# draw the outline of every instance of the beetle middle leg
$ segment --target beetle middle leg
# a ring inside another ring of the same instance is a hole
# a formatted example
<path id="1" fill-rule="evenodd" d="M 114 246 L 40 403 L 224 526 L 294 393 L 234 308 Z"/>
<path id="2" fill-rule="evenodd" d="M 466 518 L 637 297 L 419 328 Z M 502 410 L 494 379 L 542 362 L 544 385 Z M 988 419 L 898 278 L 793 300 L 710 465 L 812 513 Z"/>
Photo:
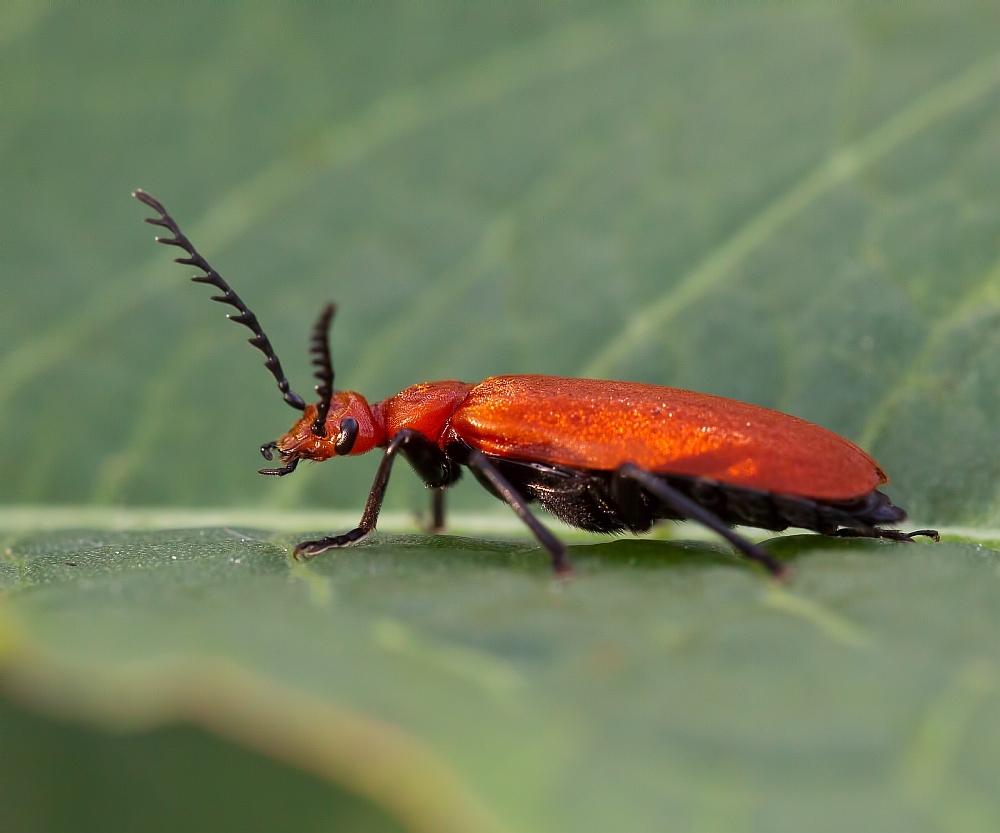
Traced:
<path id="1" fill-rule="evenodd" d="M 499 498 L 507 503 L 529 528 L 541 544 L 551 554 L 553 570 L 558 573 L 567 573 L 571 571 L 571 566 L 566 554 L 566 546 L 537 519 L 528 507 L 528 503 L 524 498 L 489 460 L 485 454 L 476 449 L 471 449 L 464 463 L 488 481 Z"/>
<path id="2" fill-rule="evenodd" d="M 444 487 L 434 487 L 431 493 L 431 501 L 428 531 L 433 534 L 441 533 L 445 527 L 445 492 Z"/>
<path id="3" fill-rule="evenodd" d="M 415 521 L 420 529 L 429 534 L 439 534 L 444 531 L 446 522 L 445 499 L 445 487 L 428 487 L 431 491 L 428 510 L 426 514 L 418 509 L 414 514 Z"/>
<path id="4" fill-rule="evenodd" d="M 359 524 L 356 528 L 345 533 L 316 540 L 302 542 L 294 549 L 294 557 L 303 561 L 329 549 L 347 546 L 358 542 L 375 529 L 389 480 L 393 464 L 398 453 L 402 452 L 421 479 L 438 492 L 455 482 L 459 475 L 459 468 L 423 435 L 413 429 L 403 429 L 397 433 L 387 447 L 378 469 Z"/>
<path id="5" fill-rule="evenodd" d="M 612 478 L 612 494 L 627 499 L 638 499 L 630 481 L 639 484 L 644 491 L 656 498 L 681 517 L 696 521 L 714 531 L 727 540 L 748 558 L 762 564 L 776 578 L 786 576 L 788 568 L 760 547 L 735 532 L 713 513 L 668 484 L 657 475 L 628 462 L 614 472 Z"/>

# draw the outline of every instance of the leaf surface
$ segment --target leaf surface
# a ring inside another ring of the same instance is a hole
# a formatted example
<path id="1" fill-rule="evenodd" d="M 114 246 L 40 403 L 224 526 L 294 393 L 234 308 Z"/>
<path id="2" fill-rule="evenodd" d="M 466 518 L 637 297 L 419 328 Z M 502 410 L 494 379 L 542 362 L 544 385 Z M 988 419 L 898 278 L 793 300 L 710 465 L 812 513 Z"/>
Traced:
<path id="1" fill-rule="evenodd" d="M 973 544 L 909 545 L 826 540 L 814 535 L 777 539 L 768 546 L 796 562 L 795 580 L 779 589 L 714 543 L 627 540 L 570 547 L 577 573 L 568 583 L 553 580 L 543 555 L 526 542 L 381 534 L 359 546 L 300 565 L 288 559 L 289 535 L 216 528 L 143 532 L 60 531 L 17 537 L 4 565 L 4 689 L 35 709 L 117 731 L 160 731 L 181 720 L 333 783 L 357 798 L 335 802 L 286 773 L 300 799 L 288 818 L 328 818 L 330 830 L 365 801 L 410 829 L 530 830 L 697 829 L 711 822 L 722 829 L 799 829 L 807 817 L 815 829 L 934 829 L 972 814 L 983 830 L 1000 821 L 1000 764 L 994 751 L 1000 736 L 1000 562 L 995 551 Z M 255 797 L 270 794 L 266 782 L 250 781 Z"/>

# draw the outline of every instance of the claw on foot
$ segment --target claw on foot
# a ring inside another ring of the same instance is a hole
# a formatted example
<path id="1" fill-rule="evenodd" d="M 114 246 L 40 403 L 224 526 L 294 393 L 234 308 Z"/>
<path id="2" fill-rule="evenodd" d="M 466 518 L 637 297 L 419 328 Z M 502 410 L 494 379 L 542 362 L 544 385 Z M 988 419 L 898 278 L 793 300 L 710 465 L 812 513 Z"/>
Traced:
<path id="1" fill-rule="evenodd" d="M 308 541 L 303 542 L 296 546 L 293 552 L 293 558 L 297 561 L 306 561 L 329 548 L 322 545 L 322 541 Z"/>
<path id="2" fill-rule="evenodd" d="M 359 541 L 367 535 L 369 530 L 358 528 L 342 535 L 334 536 L 311 541 L 305 541 L 298 544 L 293 552 L 293 557 L 299 561 L 305 561 L 328 550 L 349 546 Z"/>
<path id="3" fill-rule="evenodd" d="M 929 538 L 936 542 L 940 543 L 940 535 L 938 531 L 933 529 L 921 529 L 906 534 L 906 536 L 912 543 L 912 539 L 917 536 Z"/>

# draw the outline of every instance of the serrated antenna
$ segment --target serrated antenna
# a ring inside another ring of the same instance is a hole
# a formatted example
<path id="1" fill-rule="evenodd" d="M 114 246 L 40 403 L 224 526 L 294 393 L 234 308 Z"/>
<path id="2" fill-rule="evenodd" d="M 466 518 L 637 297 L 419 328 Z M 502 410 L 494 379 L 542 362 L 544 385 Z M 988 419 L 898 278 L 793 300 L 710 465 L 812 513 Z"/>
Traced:
<path id="1" fill-rule="evenodd" d="M 188 256 L 175 258 L 175 262 L 196 267 L 206 274 L 191 277 L 194 282 L 209 284 L 220 290 L 224 294 L 211 296 L 211 300 L 230 305 L 237 310 L 239 314 L 228 314 L 227 318 L 249 328 L 255 335 L 247 341 L 266 356 L 265 366 L 275 378 L 286 403 L 299 410 L 305 410 L 305 401 L 290 389 L 290 384 L 284 374 L 279 361 L 268 338 L 261 328 L 255 315 L 225 281 L 197 251 L 159 201 L 139 188 L 132 193 L 135 198 L 159 213 L 160 217 L 145 218 L 145 222 L 167 229 L 174 237 L 156 237 L 157 242 L 178 247 L 187 252 Z"/>
<path id="2" fill-rule="evenodd" d="M 313 376 L 320 382 L 315 389 L 320 398 L 317 404 L 317 413 L 311 429 L 315 436 L 326 437 L 325 421 L 329 411 L 334 390 L 334 373 L 329 342 L 329 330 L 336 311 L 336 305 L 331 303 L 325 306 L 315 324 L 312 332 L 310 348 L 312 363 L 317 369 Z"/>

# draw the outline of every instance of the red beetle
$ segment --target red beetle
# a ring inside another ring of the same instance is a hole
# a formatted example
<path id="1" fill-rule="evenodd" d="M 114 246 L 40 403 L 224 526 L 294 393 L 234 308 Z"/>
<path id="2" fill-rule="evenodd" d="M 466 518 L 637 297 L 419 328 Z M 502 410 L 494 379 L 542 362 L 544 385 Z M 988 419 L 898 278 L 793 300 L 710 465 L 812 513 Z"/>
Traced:
<path id="1" fill-rule="evenodd" d="M 223 293 L 211 299 L 234 306 L 239 313 L 228 317 L 252 329 L 251 344 L 261 350 L 286 402 L 304 413 L 286 435 L 260 448 L 267 461 L 277 452 L 282 465 L 259 473 L 280 476 L 292 472 L 300 461 L 363 454 L 377 447 L 386 449 L 358 526 L 349 532 L 299 544 L 294 553 L 299 559 L 358 542 L 375 528 L 394 460 L 400 451 L 433 494 L 434 529 L 443 527 L 443 490 L 455 483 L 465 465 L 488 491 L 512 507 L 551 555 L 556 572 L 570 569 L 563 544 L 533 516 L 528 504 L 536 502 L 567 524 L 597 533 L 644 532 L 660 519 L 691 519 L 713 529 L 776 576 L 786 569 L 772 555 L 730 529 L 733 523 L 780 531 L 792 525 L 829 535 L 911 541 L 916 534 L 939 539 L 934 529 L 905 533 L 880 526 L 904 520 L 907 514 L 876 488 L 889 480 L 871 456 L 841 436 L 801 419 L 758 406 L 690 391 L 647 384 L 529 375 L 493 377 L 477 384 L 447 381 L 416 384 L 387 399 L 370 405 L 360 393 L 335 390 L 328 333 L 336 308 L 328 304 L 314 327 L 311 349 L 320 402 L 308 406 L 290 387 L 279 361 L 253 313 L 196 250 L 158 201 L 139 189 L 133 195 L 161 215 L 145 221 L 166 228 L 174 237 L 156 239 L 188 252 L 176 261 L 204 271 L 192 280 L 213 285 Z"/>

